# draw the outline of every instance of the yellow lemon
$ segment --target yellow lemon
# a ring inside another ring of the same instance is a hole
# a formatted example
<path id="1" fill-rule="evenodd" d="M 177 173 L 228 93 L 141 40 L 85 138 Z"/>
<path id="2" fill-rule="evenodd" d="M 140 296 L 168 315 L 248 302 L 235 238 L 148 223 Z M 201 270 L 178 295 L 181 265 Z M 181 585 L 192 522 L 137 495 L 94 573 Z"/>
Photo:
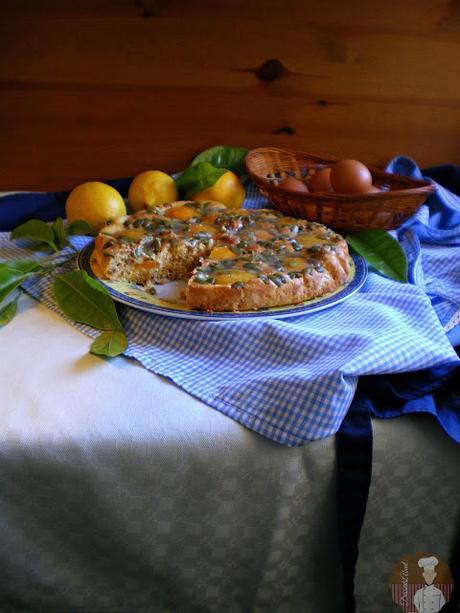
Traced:
<path id="1" fill-rule="evenodd" d="M 235 209 L 241 208 L 245 198 L 245 190 L 240 180 L 236 174 L 231 171 L 228 171 L 218 179 L 214 185 L 192 196 L 191 199 L 195 201 L 213 200 L 225 204 L 228 208 Z"/>
<path id="2" fill-rule="evenodd" d="M 111 219 L 119 216 L 126 215 L 126 206 L 122 197 L 116 189 L 102 182 L 86 182 L 75 187 L 69 195 L 66 202 L 65 207 L 66 215 L 69 222 L 77 220 L 84 220 L 94 228 L 99 229 L 103 226 Z"/>
<path id="3" fill-rule="evenodd" d="M 130 186 L 128 194 L 128 201 L 134 212 L 156 205 L 177 201 L 178 199 L 178 191 L 174 179 L 169 175 L 161 171 L 155 170 L 149 170 L 141 173 L 134 178 Z"/>

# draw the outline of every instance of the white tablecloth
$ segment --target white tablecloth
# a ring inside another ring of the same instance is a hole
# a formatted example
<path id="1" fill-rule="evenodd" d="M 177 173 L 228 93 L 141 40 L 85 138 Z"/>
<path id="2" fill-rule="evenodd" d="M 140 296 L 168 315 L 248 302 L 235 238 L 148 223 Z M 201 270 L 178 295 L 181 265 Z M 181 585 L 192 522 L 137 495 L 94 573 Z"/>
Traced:
<path id="1" fill-rule="evenodd" d="M 2 418 L 0 428 L 0 569 L 0 604 L 7 610 L 142 612 L 184 611 L 343 612 L 342 585 L 337 532 L 335 439 L 331 437 L 300 448 L 286 448 L 266 440 L 178 389 L 175 385 L 126 359 L 105 360 L 88 354 L 90 340 L 54 313 L 24 295 L 16 319 L 0 331 L 2 386 Z M 361 611 L 392 611 L 387 579 L 392 567 L 403 554 L 430 548 L 447 560 L 460 504 L 460 495 L 455 477 L 460 463 L 460 447 L 454 444 L 430 417 L 417 416 L 374 422 L 375 440 L 374 474 L 358 564 L 357 591 Z M 417 482 L 410 478 L 413 473 L 421 475 Z"/>
<path id="2" fill-rule="evenodd" d="M 3 385 L 0 476 L 2 490 L 1 511 L 0 560 L 8 580 L 0 584 L 0 592 L 15 605 L 40 606 L 46 610 L 125 611 L 186 611 L 301 610 L 309 603 L 317 610 L 338 611 L 341 607 L 341 586 L 335 517 L 335 459 L 333 438 L 320 441 L 300 450 L 273 444 L 184 393 L 172 384 L 122 357 L 109 361 L 87 354 L 90 340 L 52 312 L 28 298 L 21 299 L 21 314 L 0 332 Z"/>

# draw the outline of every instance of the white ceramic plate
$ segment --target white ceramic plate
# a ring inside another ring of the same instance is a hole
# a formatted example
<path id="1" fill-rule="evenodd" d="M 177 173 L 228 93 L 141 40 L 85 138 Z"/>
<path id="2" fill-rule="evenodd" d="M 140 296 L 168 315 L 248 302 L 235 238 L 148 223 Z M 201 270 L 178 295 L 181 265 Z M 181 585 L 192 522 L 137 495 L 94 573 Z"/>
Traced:
<path id="1" fill-rule="evenodd" d="M 156 294 L 149 293 L 140 286 L 124 282 L 101 280 L 94 273 L 91 266 L 90 259 L 94 246 L 92 242 L 79 252 L 78 261 L 78 266 L 102 284 L 116 301 L 135 308 L 152 313 L 171 317 L 202 320 L 228 320 L 262 318 L 287 318 L 316 312 L 336 305 L 350 297 L 362 287 L 367 277 L 368 271 L 365 260 L 359 256 L 352 256 L 349 282 L 334 292 L 319 298 L 297 304 L 250 311 L 228 312 L 206 312 L 189 309 L 186 305 L 184 298 L 185 282 L 177 281 L 161 285 L 155 285 Z"/>

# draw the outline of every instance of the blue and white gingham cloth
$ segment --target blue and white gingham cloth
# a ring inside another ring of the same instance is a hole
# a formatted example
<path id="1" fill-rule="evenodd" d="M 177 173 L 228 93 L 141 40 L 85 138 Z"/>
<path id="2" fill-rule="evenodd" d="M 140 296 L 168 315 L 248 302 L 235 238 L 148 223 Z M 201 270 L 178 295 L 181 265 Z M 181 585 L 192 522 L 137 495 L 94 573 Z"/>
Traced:
<path id="1" fill-rule="evenodd" d="M 247 427 L 278 443 L 295 446 L 337 433 L 351 402 L 360 375 L 400 373 L 459 361 L 446 335 L 446 329 L 453 328 L 460 314 L 460 198 L 438 188 L 428 204 L 397 233 L 410 261 L 410 284 L 401 284 L 371 272 L 362 290 L 342 303 L 324 311 L 287 319 L 265 319 L 233 322 L 193 321 L 149 314 L 119 304 L 120 317 L 129 341 L 126 353 L 153 372 L 167 377 L 188 392 Z M 26 291 L 57 312 L 49 277 L 27 282 Z M 10 240 L 7 233 L 0 235 L 0 260 L 31 256 Z M 250 209 L 268 206 L 253 185 L 248 185 L 245 206 Z M 399 158 L 393 161 L 393 172 L 412 174 L 419 171 L 408 158 Z M 81 330 L 91 336 L 99 334 L 89 327 L 75 324 Z M 80 237 L 74 241 L 81 248 L 88 240 Z M 436 235 L 445 226 L 447 235 Z M 447 214 L 443 207 L 452 208 L 452 214 Z"/>
<path id="2" fill-rule="evenodd" d="M 411 259 L 410 280 L 426 291 L 439 318 L 447 333 L 460 323 L 460 197 L 438 184 L 436 191 L 409 221 L 398 230 L 398 237 Z M 410 176 L 414 178 L 423 178 L 420 170 L 411 159 L 404 157 L 396 157 L 389 165 L 387 170 L 396 174 Z"/>

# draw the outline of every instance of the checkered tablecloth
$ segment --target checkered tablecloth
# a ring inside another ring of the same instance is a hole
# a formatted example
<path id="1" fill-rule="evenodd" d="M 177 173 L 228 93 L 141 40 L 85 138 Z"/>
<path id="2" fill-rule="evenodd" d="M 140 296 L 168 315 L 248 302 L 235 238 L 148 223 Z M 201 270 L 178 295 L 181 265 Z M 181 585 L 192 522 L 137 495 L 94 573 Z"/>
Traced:
<path id="1" fill-rule="evenodd" d="M 460 242 L 460 198 L 439 188 L 429 202 L 399 233 L 400 240 L 409 257 L 411 283 L 401 284 L 371 272 L 363 289 L 342 303 L 324 311 L 285 319 L 265 319 L 233 322 L 225 321 L 192 321 L 145 313 L 119 304 L 120 317 L 129 341 L 126 355 L 135 359 L 151 371 L 169 378 L 188 392 L 247 427 L 278 443 L 294 446 L 335 434 L 339 428 L 350 404 L 360 375 L 398 373 L 417 370 L 459 361 L 445 332 L 455 326 L 460 313 L 460 282 L 459 278 Z M 44 278 L 26 283 L 25 290 L 54 310 L 58 310 L 53 298 L 50 278 Z M 0 259 L 30 257 L 30 252 L 9 241 L 8 234 L 0 234 Z M 253 185 L 247 185 L 246 208 L 268 206 Z M 449 221 L 448 236 L 436 237 L 429 235 L 430 245 L 426 241 L 431 226 L 439 231 Z M 79 329 L 91 336 L 99 334 L 88 327 L 77 325 Z M 83 247 L 88 239 L 80 237 L 75 240 L 77 247 Z M 410 174 L 405 169 L 398 166 L 400 174 Z"/>

